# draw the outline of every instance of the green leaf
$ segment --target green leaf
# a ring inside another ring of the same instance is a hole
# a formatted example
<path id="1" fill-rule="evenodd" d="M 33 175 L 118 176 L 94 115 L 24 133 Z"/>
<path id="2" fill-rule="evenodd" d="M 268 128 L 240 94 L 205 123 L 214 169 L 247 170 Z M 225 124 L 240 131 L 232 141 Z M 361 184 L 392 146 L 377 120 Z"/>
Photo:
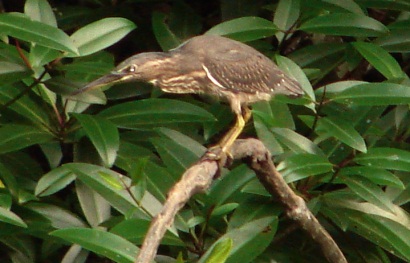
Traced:
<path id="1" fill-rule="evenodd" d="M 324 5 L 322 6 L 327 7 L 331 10 L 335 9 L 336 13 L 337 11 L 342 12 L 348 11 L 352 13 L 357 13 L 355 14 L 363 15 L 364 13 L 360 6 L 353 0 L 346 0 L 342 1 L 336 0 L 320 0 L 320 5 Z M 313 2 L 312 5 L 313 7 Z"/>
<path id="2" fill-rule="evenodd" d="M 215 121 L 214 117 L 207 111 L 199 107 L 189 103 L 181 101 L 166 99 L 144 99 L 146 100 L 141 100 L 123 103 L 106 109 L 99 113 L 99 116 L 103 117 L 111 121 L 121 128 L 136 129 L 145 129 L 164 125 L 179 124 L 190 122 L 192 123 L 210 121 Z"/>
<path id="3" fill-rule="evenodd" d="M 224 36 L 240 41 L 245 42 L 259 39 L 271 36 L 275 34 L 278 30 L 274 23 L 268 20 L 258 17 L 249 16 L 251 17 L 243 17 L 230 20 L 219 24 L 215 26 L 208 30 L 205 34 L 216 35 L 220 35 Z"/>
<path id="4" fill-rule="evenodd" d="M 287 75 L 292 77 L 298 81 L 302 87 L 302 88 L 311 100 L 314 101 L 316 100 L 315 97 L 312 86 L 309 81 L 305 74 L 299 66 L 289 58 L 277 55 L 276 58 L 278 65 Z"/>
<path id="5" fill-rule="evenodd" d="M 210 216 L 212 218 L 219 218 L 222 216 L 224 216 L 230 213 L 238 207 L 240 205 L 237 203 L 227 203 L 222 205 L 221 205 L 215 208 L 212 212 Z"/>
<path id="6" fill-rule="evenodd" d="M 196 10 L 191 4 L 179 0 L 172 3 L 171 11 L 168 13 L 167 25 L 168 23 L 170 30 L 181 39 L 187 39 L 195 35 L 201 34 L 203 25 L 202 24 L 203 21 L 201 16 L 198 13 L 199 10 Z"/>
<path id="7" fill-rule="evenodd" d="M 204 260 L 205 263 L 224 263 L 228 257 L 232 248 L 233 244 L 233 240 L 230 238 L 226 238 L 221 240 L 220 240 L 213 246 L 211 252 L 210 250 L 209 256 L 205 259 Z"/>
<path id="8" fill-rule="evenodd" d="M 283 211 L 279 204 L 274 204 L 270 201 L 272 196 L 268 193 L 269 198 L 261 197 L 256 198 L 252 195 L 248 195 L 248 198 L 241 202 L 240 206 L 233 212 L 232 216 L 230 216 L 228 224 L 228 231 L 241 227 L 243 225 L 256 219 L 264 218 L 270 216 L 274 216 L 279 217 Z M 255 179 L 250 182 L 256 182 L 259 186 L 263 187 L 257 178 L 253 178 Z"/>
<path id="9" fill-rule="evenodd" d="M 362 152 L 366 152 L 367 150 L 365 142 L 361 135 L 355 130 L 349 122 L 340 118 L 334 118 L 329 116 L 325 117 L 319 119 L 318 124 L 318 128 L 325 129 L 326 131 L 326 135 L 335 137 L 342 142 L 351 147 Z"/>
<path id="10" fill-rule="evenodd" d="M 365 167 L 361 166 L 355 166 L 351 167 L 346 167 L 340 170 L 339 175 L 342 176 L 359 176 L 364 177 L 376 184 L 381 185 L 389 186 L 404 190 L 405 187 L 402 181 L 394 174 L 390 172 L 380 168 L 371 167 L 369 166 Z"/>
<path id="11" fill-rule="evenodd" d="M 373 43 L 378 45 L 385 49 L 386 51 L 391 52 L 409 52 L 410 50 L 410 32 L 407 28 L 405 29 L 399 29 L 391 30 L 390 34 L 377 38 Z"/>
<path id="12" fill-rule="evenodd" d="M 295 125 L 290 111 L 288 105 L 277 100 L 274 99 L 270 101 L 261 101 L 256 103 L 252 105 L 252 110 L 253 116 L 258 116 L 269 128 L 274 127 L 288 128 L 293 130 L 295 129 Z"/>
<path id="13" fill-rule="evenodd" d="M 0 222 L 4 222 L 10 224 L 22 227 L 27 228 L 27 224 L 18 216 L 14 213 L 2 207 L 0 207 Z"/>
<path id="14" fill-rule="evenodd" d="M 324 92 L 331 98 L 338 94 L 355 86 L 363 84 L 367 84 L 367 82 L 362 81 L 350 80 L 348 81 L 341 81 L 320 87 L 319 89 L 315 90 L 317 98 L 318 97 L 322 97 Z"/>
<path id="15" fill-rule="evenodd" d="M 92 90 L 87 92 L 85 92 L 72 96 L 72 93 L 78 89 L 82 88 L 85 84 L 82 82 L 77 82 L 61 76 L 57 76 L 52 78 L 46 82 L 47 88 L 56 93 L 64 96 L 68 96 L 71 100 L 68 100 L 66 112 L 75 112 L 76 107 L 78 107 L 78 100 L 83 106 L 83 102 L 89 104 L 106 104 L 107 100 L 103 92 L 99 89 Z M 69 108 L 74 106 L 74 109 Z"/>
<path id="16" fill-rule="evenodd" d="M 277 166 L 277 168 L 281 173 L 287 183 L 289 183 L 300 180 L 307 177 L 325 173 L 332 171 L 333 165 L 325 157 L 317 155 L 309 154 L 297 154 L 292 156 L 288 157 Z"/>
<path id="17" fill-rule="evenodd" d="M 53 194 L 64 188 L 74 180 L 75 180 L 75 175 L 70 171 L 63 167 L 59 167 L 50 171 L 40 178 L 35 189 L 35 195 L 43 197 L 44 196 L 48 196 Z"/>
<path id="18" fill-rule="evenodd" d="M 289 30 L 295 23 L 299 17 L 300 15 L 300 0 L 281 0 L 278 4 L 275 13 L 273 21 L 276 26 L 281 29 L 282 32 L 278 32 L 276 35 L 280 42 L 283 40 L 284 32 L 285 31 Z"/>
<path id="19" fill-rule="evenodd" d="M 271 195 L 261 184 L 257 179 L 253 179 L 255 180 L 250 180 L 241 190 L 241 192 L 245 193 L 249 193 L 253 195 L 257 195 L 265 197 L 271 197 Z"/>
<path id="20" fill-rule="evenodd" d="M 70 36 L 70 37 L 74 44 L 78 49 L 78 55 L 83 56 L 89 55 L 99 51 L 108 47 L 117 42 L 121 39 L 131 31 L 136 28 L 135 24 L 129 20 L 124 18 L 117 18 L 111 17 L 102 19 L 87 25 L 79 29 Z"/>
<path id="21" fill-rule="evenodd" d="M 35 45 L 31 50 L 29 56 L 30 63 L 33 68 L 41 67 L 42 66 L 62 56 L 60 52 L 56 50 L 48 48 L 43 46 L 37 45 Z"/>
<path id="22" fill-rule="evenodd" d="M 299 30 L 315 33 L 320 33 L 328 35 L 336 35 L 358 37 L 374 37 L 382 35 L 387 34 L 389 30 L 383 24 L 376 20 L 367 16 L 357 14 L 349 13 L 332 13 L 325 15 L 315 17 L 307 21 L 299 27 Z"/>
<path id="23" fill-rule="evenodd" d="M 357 155 L 354 159 L 355 162 L 366 166 L 392 170 L 396 170 L 410 172 L 410 152 L 404 150 L 393 148 L 372 148 L 365 154 L 361 154 Z"/>
<path id="24" fill-rule="evenodd" d="M 323 70 L 327 70 L 326 66 L 331 67 L 338 60 L 345 55 L 346 44 L 342 43 L 320 43 L 313 45 L 309 45 L 300 49 L 294 51 L 287 57 L 289 58 L 303 68 L 319 68 Z"/>
<path id="25" fill-rule="evenodd" d="M 156 130 L 163 136 L 160 138 L 153 138 L 150 140 L 154 145 L 162 160 L 167 167 L 175 174 L 179 176 L 186 170 L 204 154 L 206 150 L 206 148 L 191 138 L 185 135 L 174 130 L 169 129 L 165 128 L 160 128 Z"/>
<path id="26" fill-rule="evenodd" d="M 158 213 L 162 207 L 161 203 L 148 192 L 147 191 L 140 203 L 137 203 L 135 199 L 132 195 L 134 188 L 131 184 L 131 179 L 111 170 L 99 166 L 82 163 L 71 163 L 63 166 L 74 172 L 80 180 L 103 197 L 116 209 L 123 214 L 128 214 L 132 212 L 134 216 L 145 219 L 148 219 L 147 211 L 151 216 Z"/>
<path id="27" fill-rule="evenodd" d="M 385 192 L 384 192 L 375 184 L 366 178 L 357 175 L 355 176 L 340 176 L 341 181 L 344 183 L 354 192 L 360 197 L 365 200 L 383 209 L 394 213 L 394 209 L 393 204 L 388 198 Z"/>
<path id="28" fill-rule="evenodd" d="M 37 44 L 43 46 L 62 51 L 70 52 L 68 53 L 72 54 L 78 54 L 78 50 L 74 45 L 72 41 L 64 32 L 59 29 L 49 25 L 36 21 L 31 20 L 27 17 L 21 14 L 15 13 L 4 13 L 0 15 L 0 30 L 3 35 L 8 35 L 19 39 Z"/>
<path id="29" fill-rule="evenodd" d="M 335 101 L 346 104 L 351 105 L 367 105 L 372 106 L 395 105 L 401 105 L 410 103 L 410 90 L 409 86 L 391 83 L 366 83 L 364 84 L 354 85 L 348 88 L 346 88 L 340 92 L 331 94 L 330 98 Z"/>
<path id="30" fill-rule="evenodd" d="M 56 27 L 57 27 L 57 22 L 53 11 L 51 6 L 50 5 L 47 0 L 27 0 L 25 3 L 24 10 L 25 14 L 33 20 L 38 21 L 51 26 Z"/>
<path id="31" fill-rule="evenodd" d="M 283 153 L 284 151 L 283 149 L 273 134 L 269 129 L 264 121 L 262 121 L 262 118 L 259 113 L 261 111 L 255 111 L 254 107 L 252 111 L 253 113 L 253 122 L 254 126 L 258 139 L 262 141 L 265 146 L 273 156 L 278 155 Z"/>
<path id="32" fill-rule="evenodd" d="M 31 122 L 35 125 L 42 128 L 44 127 L 49 127 L 49 122 L 48 112 L 44 108 L 40 106 L 40 101 L 36 95 L 31 96 L 24 96 L 17 100 L 8 107 Z M 0 103 L 5 104 L 9 102 L 19 95 L 23 90 L 27 88 L 24 84 L 20 83 L 13 84 L 15 85 L 2 86 L 0 90 Z"/>
<path id="33" fill-rule="evenodd" d="M 271 130 L 276 137 L 278 141 L 295 153 L 309 153 L 324 156 L 324 154 L 320 148 L 315 144 L 311 141 L 305 137 L 289 129 L 285 128 L 272 128 Z"/>
<path id="34" fill-rule="evenodd" d="M 59 229 L 74 227 L 86 227 L 86 224 L 75 214 L 67 210 L 55 205 L 51 205 L 46 203 L 37 203 L 31 202 L 27 204 L 26 203 L 25 207 L 41 215 L 46 218 L 50 222 L 52 227 Z"/>
<path id="35" fill-rule="evenodd" d="M 232 170 L 224 176 L 219 180 L 215 182 L 210 191 L 206 203 L 206 207 L 217 207 L 223 204 L 231 197 L 240 191 L 241 188 L 248 182 L 256 176 L 253 171 L 249 169 L 246 165 L 240 165 Z"/>
<path id="36" fill-rule="evenodd" d="M 75 185 L 76 185 L 75 189 L 79 203 L 81 207 L 83 213 L 88 223 L 92 227 L 97 227 L 107 220 L 111 217 L 111 207 L 109 203 L 100 195 L 96 192 L 91 189 L 79 180 L 77 180 Z"/>
<path id="37" fill-rule="evenodd" d="M 392 10 L 405 11 L 410 11 L 410 3 L 406 0 L 357 0 L 357 2 L 361 5 L 365 7 L 371 8 L 382 9 Z"/>
<path id="38" fill-rule="evenodd" d="M 335 222 L 341 219 L 348 228 L 351 231 L 356 233 L 393 254 L 401 258 L 406 261 L 410 261 L 410 239 L 409 241 L 410 232 L 409 228 L 390 219 L 375 215 L 365 213 L 361 211 L 357 211 L 340 207 L 338 203 L 333 202 L 333 200 L 329 200 L 329 204 L 321 209 L 322 213 L 331 218 Z M 343 203 L 347 203 L 344 199 Z M 404 219 L 408 221 L 408 218 Z"/>
<path id="39" fill-rule="evenodd" d="M 9 124 L 10 125 L 5 125 L 0 128 L 0 154 L 19 150 L 33 145 L 38 144 L 44 143 L 54 139 L 53 135 L 45 131 L 39 130 L 32 126 L 19 125 Z"/>
<path id="40" fill-rule="evenodd" d="M 398 62 L 384 49 L 377 45 L 371 43 L 361 42 L 356 42 L 352 44 L 366 60 L 388 79 L 399 79 L 404 77 L 404 74 Z"/>
<path id="41" fill-rule="evenodd" d="M 69 242 L 77 244 L 86 249 L 92 251 L 97 254 L 104 256 L 116 262 L 121 263 L 133 263 L 139 250 L 135 245 L 128 241 L 118 236 L 111 233 L 96 229 L 80 228 L 68 228 L 51 232 L 50 235 L 61 238 Z"/>
<path id="42" fill-rule="evenodd" d="M 167 51 L 171 49 L 175 48 L 181 44 L 183 42 L 173 33 L 165 22 L 167 15 L 163 13 L 158 12 L 154 12 L 152 16 L 152 25 L 154 34 L 157 40 L 163 51 Z"/>
<path id="43" fill-rule="evenodd" d="M 144 238 L 148 230 L 151 221 L 135 218 L 131 218 L 133 219 L 124 220 L 119 223 L 111 228 L 110 232 L 117 235 L 122 237 L 134 243 L 138 244 L 142 244 Z M 162 246 L 163 245 L 180 246 L 184 246 L 184 244 L 180 238 L 179 238 L 171 232 L 167 231 L 161 241 Z"/>
<path id="44" fill-rule="evenodd" d="M 111 167 L 114 163 L 117 156 L 117 152 L 119 148 L 119 134 L 117 129 L 115 125 L 108 121 L 104 119 L 89 115 L 81 114 L 74 114 L 75 118 L 80 122 L 86 133 L 97 150 L 106 167 Z"/>
<path id="45" fill-rule="evenodd" d="M 31 75 L 32 71 L 22 64 L 6 61 L 0 61 L 0 81 L 3 85 L 10 84 L 21 81 L 23 79 Z"/>
<path id="46" fill-rule="evenodd" d="M 130 180 L 122 175 L 115 172 L 99 166 L 79 163 L 73 163 L 62 166 L 65 168 L 70 170 L 77 175 L 78 179 L 97 192 L 102 196 L 115 208 L 121 213 L 125 214 L 132 210 L 139 211 L 139 206 L 133 199 L 125 189 L 125 186 L 130 185 Z M 140 211 L 140 215 L 144 218 L 146 216 L 144 212 Z"/>
<path id="47" fill-rule="evenodd" d="M 276 231 L 277 221 L 277 217 L 273 216 L 263 217 L 249 222 L 237 228 L 232 229 L 218 239 L 201 258 L 198 262 L 199 263 L 207 262 L 208 259 L 215 246 L 220 242 L 228 238 L 232 239 L 233 243 L 232 249 L 226 262 L 232 263 L 237 262 L 250 262 L 260 254 L 270 243 Z M 248 252 L 252 250 L 252 254 Z"/>

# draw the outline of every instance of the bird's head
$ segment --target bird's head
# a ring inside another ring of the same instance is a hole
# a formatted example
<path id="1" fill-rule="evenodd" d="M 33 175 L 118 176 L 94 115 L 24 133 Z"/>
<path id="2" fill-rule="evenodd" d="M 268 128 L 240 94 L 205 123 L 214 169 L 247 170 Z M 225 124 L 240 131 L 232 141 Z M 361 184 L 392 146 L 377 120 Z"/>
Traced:
<path id="1" fill-rule="evenodd" d="M 155 80 L 160 72 L 158 69 L 167 62 L 169 57 L 167 53 L 157 52 L 148 52 L 132 56 L 119 64 L 115 69 L 108 74 L 101 77 L 89 83 L 82 88 L 74 92 L 73 95 L 79 94 L 90 90 L 113 84 L 134 81 L 147 81 L 147 82 Z"/>

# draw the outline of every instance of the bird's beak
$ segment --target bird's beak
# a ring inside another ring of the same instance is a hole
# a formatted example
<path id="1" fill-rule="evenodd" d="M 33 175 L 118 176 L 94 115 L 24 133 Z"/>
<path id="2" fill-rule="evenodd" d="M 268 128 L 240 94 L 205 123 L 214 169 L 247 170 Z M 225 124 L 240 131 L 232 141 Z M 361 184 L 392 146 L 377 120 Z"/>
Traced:
<path id="1" fill-rule="evenodd" d="M 125 74 L 114 72 L 111 73 L 106 75 L 91 82 L 82 88 L 72 93 L 72 95 L 77 95 L 87 91 L 102 87 L 108 85 L 120 82 L 122 82 L 129 78 L 129 76 Z"/>

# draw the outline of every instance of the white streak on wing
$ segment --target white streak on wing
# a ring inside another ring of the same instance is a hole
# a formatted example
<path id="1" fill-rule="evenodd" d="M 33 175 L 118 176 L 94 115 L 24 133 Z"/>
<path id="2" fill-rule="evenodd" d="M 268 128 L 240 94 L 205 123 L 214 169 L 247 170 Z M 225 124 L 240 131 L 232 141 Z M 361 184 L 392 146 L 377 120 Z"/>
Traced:
<path id="1" fill-rule="evenodd" d="M 202 65 L 202 67 L 205 71 L 207 76 L 212 82 L 213 83 L 217 86 L 223 89 L 227 89 L 213 77 L 209 71 L 209 69 L 204 65 Z"/>

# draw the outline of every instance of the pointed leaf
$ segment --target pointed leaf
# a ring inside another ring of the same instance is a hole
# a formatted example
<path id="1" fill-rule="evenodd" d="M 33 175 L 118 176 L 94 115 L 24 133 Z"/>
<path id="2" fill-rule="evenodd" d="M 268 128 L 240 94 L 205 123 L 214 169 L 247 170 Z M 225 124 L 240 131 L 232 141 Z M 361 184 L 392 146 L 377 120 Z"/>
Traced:
<path id="1" fill-rule="evenodd" d="M 27 204 L 26 203 L 25 207 L 43 216 L 50 222 L 52 227 L 59 229 L 67 228 L 72 227 L 86 227 L 86 223 L 85 223 L 75 214 L 69 211 L 58 206 L 44 203 L 37 203 L 31 202 Z"/>
<path id="2" fill-rule="evenodd" d="M 266 37 L 274 35 L 278 30 L 275 24 L 268 20 L 258 17 L 243 17 L 230 20 L 219 24 L 215 26 L 208 30 L 205 34 L 216 35 L 220 35 L 224 36 L 244 42 L 249 41 L 255 40 Z"/>
<path id="3" fill-rule="evenodd" d="M 359 196 L 365 200 L 383 209 L 394 213 L 393 204 L 388 198 L 386 194 L 375 184 L 366 178 L 357 175 L 355 176 L 341 176 L 341 181 L 345 183 L 349 188 Z"/>
<path id="4" fill-rule="evenodd" d="M 129 179 L 120 174 L 102 167 L 94 165 L 78 163 L 71 163 L 63 166 L 76 174 L 80 180 L 92 189 L 96 191 L 101 195 L 115 208 L 123 214 L 127 213 L 132 210 L 139 209 L 138 205 L 136 203 L 125 189 L 125 184 L 129 185 L 130 181 L 126 182 L 121 180 Z M 144 214 L 141 210 L 141 214 L 144 218 Z"/>
<path id="5" fill-rule="evenodd" d="M 410 90 L 409 86 L 391 83 L 368 83 L 364 84 L 354 85 L 338 93 L 331 94 L 331 99 L 341 103 L 359 105 L 379 106 L 388 105 L 401 105 L 410 103 Z"/>
<path id="6" fill-rule="evenodd" d="M 41 197 L 50 195 L 55 193 L 64 188 L 74 180 L 75 180 L 75 175 L 70 171 L 63 167 L 59 167 L 52 170 L 40 178 L 35 189 L 35 195 Z"/>
<path id="7" fill-rule="evenodd" d="M 24 96 L 13 103 L 8 107 L 12 110 L 16 112 L 30 121 L 34 124 L 39 127 L 49 126 L 49 120 L 48 116 L 47 111 L 42 108 L 37 100 L 37 96 L 35 94 L 33 97 L 29 96 Z M 5 104 L 12 100 L 22 92 L 22 91 L 28 87 L 23 84 L 17 83 L 13 85 L 2 86 L 0 90 L 0 103 Z"/>
<path id="8" fill-rule="evenodd" d="M 151 141 L 154 145 L 161 157 L 161 158 L 170 170 L 179 175 L 189 168 L 194 162 L 198 161 L 199 157 L 205 154 L 206 148 L 191 138 L 185 135 L 174 130 L 169 129 L 165 128 L 159 128 L 158 131 L 162 137 L 160 138 L 152 138 Z"/>
<path id="9" fill-rule="evenodd" d="M 341 207 L 333 202 L 325 208 L 321 208 L 322 212 L 331 218 L 336 222 L 335 217 L 336 216 L 342 219 L 348 227 L 348 229 L 362 236 L 368 240 L 381 247 L 393 254 L 407 261 L 410 261 L 410 242 L 409 238 L 410 232 L 409 228 L 392 220 L 376 215 L 364 213 L 361 211 L 357 211 Z M 330 209 L 333 213 L 329 213 Z"/>
<path id="10" fill-rule="evenodd" d="M 99 154 L 105 165 L 105 166 L 110 167 L 113 165 L 117 156 L 117 152 L 119 148 L 119 134 L 117 129 L 115 125 L 108 121 L 104 119 L 89 115 L 81 114 L 73 114 L 79 122 L 80 122 L 86 133 L 97 150 Z"/>
<path id="11" fill-rule="evenodd" d="M 328 136 L 332 136 L 336 138 L 347 145 L 362 152 L 366 152 L 367 150 L 365 142 L 361 135 L 352 127 L 350 123 L 340 118 L 327 117 L 319 118 L 318 128 L 322 128 L 325 129 Z"/>
<path id="12" fill-rule="evenodd" d="M 152 16 L 152 25 L 154 34 L 157 40 L 163 51 L 167 51 L 174 48 L 178 47 L 182 42 L 170 29 L 168 25 L 166 23 L 167 15 L 163 13 L 158 12 L 154 12 Z"/>
<path id="13" fill-rule="evenodd" d="M 0 80 L 2 84 L 3 85 L 10 84 L 21 81 L 23 79 L 31 75 L 32 71 L 27 68 L 26 66 L 19 63 L 15 63 L 10 61 L 0 61 Z"/>
<path id="14" fill-rule="evenodd" d="M 280 142 L 291 150 L 292 152 L 297 153 L 309 153 L 324 156 L 324 154 L 320 148 L 318 148 L 318 146 L 308 139 L 289 129 L 283 128 L 272 128 L 271 130 L 278 140 Z"/>
<path id="15" fill-rule="evenodd" d="M 300 26 L 298 30 L 303 30 L 309 32 L 326 34 L 327 35 L 337 35 L 357 37 L 373 37 L 382 35 L 388 33 L 388 29 L 383 24 L 376 20 L 367 16 L 351 13 L 332 13 L 330 14 L 324 15 L 312 18 Z"/>
<path id="16" fill-rule="evenodd" d="M 386 51 L 391 52 L 397 52 L 399 53 L 404 52 L 406 53 L 410 51 L 410 32 L 407 27 L 406 29 L 399 29 L 391 30 L 390 34 L 377 38 L 373 43 L 378 45 L 385 49 Z"/>
<path id="17" fill-rule="evenodd" d="M 302 88 L 308 96 L 312 101 L 315 101 L 315 95 L 313 91 L 313 88 L 305 74 L 299 66 L 289 58 L 281 56 L 276 56 L 276 60 L 278 64 L 279 67 L 288 75 L 292 77 L 298 81 L 302 87 Z"/>
<path id="18" fill-rule="evenodd" d="M 360 175 L 358 176 L 364 177 L 376 184 L 381 185 L 389 186 L 397 188 L 403 190 L 405 189 L 403 182 L 394 174 L 384 169 L 374 167 L 366 166 L 367 167 L 361 166 L 353 166 L 351 167 L 346 167 L 340 170 L 339 176 L 355 176 Z"/>
<path id="19" fill-rule="evenodd" d="M 74 32 L 70 37 L 74 44 L 78 49 L 79 56 L 84 56 L 89 55 L 104 49 L 119 41 L 121 39 L 131 31 L 136 28 L 135 24 L 129 20 L 124 18 L 116 18 L 112 17 L 103 19 L 102 19 L 87 25 Z"/>
<path id="20" fill-rule="evenodd" d="M 233 245 L 229 256 L 226 262 L 232 263 L 235 262 L 249 262 L 260 254 L 269 244 L 272 239 L 274 234 L 276 231 L 277 221 L 277 217 L 273 216 L 263 217 L 249 222 L 228 232 L 217 240 L 201 258 L 197 263 L 202 263 L 206 262 L 214 248 L 218 243 L 227 239 L 228 238 L 232 239 Z M 252 250 L 252 254 L 248 252 Z"/>
<path id="21" fill-rule="evenodd" d="M 331 9 L 335 9 L 338 11 L 343 11 L 341 12 L 349 11 L 349 12 L 363 15 L 364 13 L 360 6 L 353 0 L 346 0 L 342 1 L 336 0 L 320 0 L 321 3 L 320 4 L 330 8 Z"/>
<path id="22" fill-rule="evenodd" d="M 124 220 L 119 223 L 112 228 L 111 228 L 110 232 L 117 235 L 122 237 L 134 243 L 138 244 L 142 244 L 142 243 L 150 224 L 150 221 L 136 218 L 131 218 L 133 219 Z M 161 241 L 161 245 L 181 246 L 185 246 L 181 239 L 169 231 L 167 231 Z"/>
<path id="23" fill-rule="evenodd" d="M 26 41 L 35 43 L 39 45 L 62 51 L 68 52 L 72 54 L 77 54 L 78 52 L 71 39 L 64 32 L 59 29 L 41 22 L 31 20 L 27 17 L 21 14 L 13 13 L 4 13 L 0 15 L 0 30 L 3 35 L 9 35 L 16 38 Z"/>
<path id="24" fill-rule="evenodd" d="M 24 9 L 25 14 L 29 16 L 32 20 L 38 21 L 51 26 L 56 27 L 57 27 L 57 22 L 53 11 L 51 6 L 50 5 L 47 0 L 27 0 L 25 4 Z"/>
<path id="25" fill-rule="evenodd" d="M 292 27 L 299 17 L 300 15 L 300 0 L 281 0 L 278 4 L 275 13 L 273 21 L 276 26 L 281 29 L 282 32 L 278 32 L 276 35 L 280 42 L 283 40 L 284 32 L 288 30 Z"/>
<path id="26" fill-rule="evenodd" d="M 290 183 L 307 177 L 325 173 L 332 171 L 333 165 L 325 157 L 317 155 L 309 154 L 297 154 L 287 158 L 282 162 L 277 167 L 283 176 L 287 183 Z"/>
<path id="27" fill-rule="evenodd" d="M 88 250 L 95 252 L 95 253 L 106 257 L 116 262 L 121 263 L 133 263 L 139 250 L 137 247 L 130 242 L 118 236 L 111 233 L 96 229 L 80 228 L 68 228 L 51 232 L 50 235 L 61 238 L 69 242 L 77 244 Z"/>
<path id="28" fill-rule="evenodd" d="M 214 246 L 213 246 L 211 251 L 206 259 L 204 259 L 204 262 L 209 263 L 224 263 L 228 257 L 232 248 L 233 244 L 233 242 L 231 238 L 226 238 L 216 242 L 218 243 Z"/>
<path id="29" fill-rule="evenodd" d="M 18 216 L 14 213 L 2 207 L 0 207 L 0 222 L 4 222 L 10 224 L 22 227 L 27 228 L 27 224 Z"/>
<path id="30" fill-rule="evenodd" d="M 384 49 L 377 45 L 370 43 L 360 42 L 356 42 L 352 44 L 366 60 L 388 79 L 399 79 L 404 77 L 404 74 L 398 62 Z"/>
<path id="31" fill-rule="evenodd" d="M 410 152 L 404 150 L 393 148 L 372 148 L 365 154 L 361 154 L 357 155 L 354 159 L 355 162 L 363 165 L 368 166 L 379 168 L 392 170 L 396 170 L 410 172 Z"/>
<path id="32" fill-rule="evenodd" d="M 22 125 L 15 125 L 11 124 L 9 125 L 5 125 L 0 128 L 0 154 L 14 151 L 18 150 L 37 144 L 48 142 L 54 139 L 53 135 L 47 132 L 40 130 L 36 129 L 35 127 Z"/>
<path id="33" fill-rule="evenodd" d="M 75 188 L 78 199 L 80 205 L 84 215 L 89 225 L 93 227 L 98 227 L 102 223 L 109 219 L 111 215 L 111 207 L 109 203 L 100 195 L 98 193 L 91 189 L 79 180 L 77 180 L 76 183 L 76 188 Z"/>
<path id="34" fill-rule="evenodd" d="M 230 197 L 236 193 L 248 182 L 256 176 L 253 171 L 249 169 L 246 165 L 241 165 L 230 171 L 227 175 L 223 177 L 219 180 L 215 182 L 209 193 L 207 200 L 206 207 L 217 207 L 225 203 Z"/>
<path id="35" fill-rule="evenodd" d="M 214 117 L 207 111 L 199 107 L 189 103 L 181 101 L 166 99 L 144 99 L 146 100 L 141 100 L 123 103 L 106 109 L 99 113 L 99 116 L 103 117 L 111 121 L 121 128 L 138 129 L 144 129 L 166 125 L 178 124 L 190 122 L 193 123 L 209 121 L 214 121 Z"/>

